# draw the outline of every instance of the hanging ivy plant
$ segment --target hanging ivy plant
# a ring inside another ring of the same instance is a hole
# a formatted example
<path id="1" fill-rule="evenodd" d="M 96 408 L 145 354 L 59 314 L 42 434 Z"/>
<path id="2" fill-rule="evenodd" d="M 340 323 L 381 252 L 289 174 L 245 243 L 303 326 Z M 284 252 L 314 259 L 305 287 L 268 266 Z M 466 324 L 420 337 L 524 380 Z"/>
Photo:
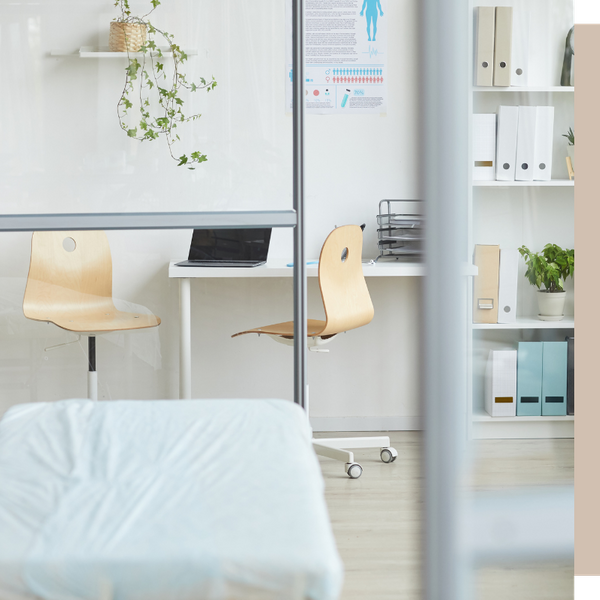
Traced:
<path id="1" fill-rule="evenodd" d="M 131 138 L 141 141 L 152 141 L 161 137 L 165 138 L 171 156 L 179 166 L 186 166 L 192 170 L 199 164 L 207 160 L 207 156 L 199 150 L 179 155 L 175 148 L 180 139 L 177 129 L 186 122 L 197 120 L 202 115 L 198 114 L 187 115 L 184 110 L 185 102 L 181 95 L 183 90 L 193 93 L 203 89 L 209 92 L 215 88 L 217 83 L 213 76 L 210 81 L 200 77 L 197 82 L 188 81 L 182 70 L 184 63 L 188 60 L 188 56 L 174 40 L 174 36 L 152 24 L 149 17 L 160 4 L 160 0 L 150 0 L 151 8 L 148 13 L 141 16 L 133 16 L 128 0 L 116 0 L 113 5 L 120 9 L 121 15 L 115 19 L 115 23 L 121 23 L 128 59 L 124 87 L 117 105 L 117 111 L 120 128 Z M 131 56 L 134 51 L 128 38 L 127 24 L 141 26 L 147 35 L 137 51 L 142 54 L 139 58 Z M 166 52 L 171 53 L 170 64 L 166 65 Z"/>

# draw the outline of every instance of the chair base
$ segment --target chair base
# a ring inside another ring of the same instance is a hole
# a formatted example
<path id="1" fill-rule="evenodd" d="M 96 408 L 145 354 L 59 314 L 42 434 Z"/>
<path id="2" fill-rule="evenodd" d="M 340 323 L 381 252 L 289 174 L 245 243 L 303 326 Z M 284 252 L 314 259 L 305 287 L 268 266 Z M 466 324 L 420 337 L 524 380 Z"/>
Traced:
<path id="1" fill-rule="evenodd" d="M 96 401 L 98 400 L 98 380 L 96 371 L 88 371 L 88 399 Z"/>
<path id="2" fill-rule="evenodd" d="M 380 457 L 383 462 L 388 463 L 392 462 L 397 458 L 398 454 L 394 448 L 390 446 L 390 438 L 387 436 L 375 436 L 371 437 L 324 438 L 317 439 L 313 438 L 313 447 L 317 455 L 323 456 L 345 462 L 345 470 L 350 478 L 357 479 L 362 473 L 362 467 L 354 461 L 354 453 L 348 449 L 376 448 L 380 448 Z"/>

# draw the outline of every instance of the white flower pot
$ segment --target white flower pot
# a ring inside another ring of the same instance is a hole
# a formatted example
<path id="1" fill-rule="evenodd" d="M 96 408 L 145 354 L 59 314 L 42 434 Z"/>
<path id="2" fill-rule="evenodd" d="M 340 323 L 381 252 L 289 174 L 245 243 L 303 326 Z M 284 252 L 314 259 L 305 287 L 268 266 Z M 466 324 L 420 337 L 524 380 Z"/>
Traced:
<path id="1" fill-rule="evenodd" d="M 550 293 L 544 291 L 538 290 L 537 293 L 539 312 L 538 318 L 542 320 L 551 320 L 556 321 L 561 320 L 564 316 L 564 308 L 566 297 L 566 291 Z"/>

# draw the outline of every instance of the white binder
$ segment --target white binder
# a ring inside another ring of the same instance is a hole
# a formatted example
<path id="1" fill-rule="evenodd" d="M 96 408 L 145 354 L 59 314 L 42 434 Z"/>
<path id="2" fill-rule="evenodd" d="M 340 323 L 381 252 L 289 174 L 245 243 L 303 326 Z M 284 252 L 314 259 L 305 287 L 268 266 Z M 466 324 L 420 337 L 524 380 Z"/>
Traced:
<path id="1" fill-rule="evenodd" d="M 487 412 L 493 417 L 507 417 L 516 416 L 517 390 L 517 350 L 491 350 L 486 368 L 486 383 L 485 406 Z"/>
<path id="2" fill-rule="evenodd" d="M 512 62 L 511 58 L 512 52 L 512 33 L 513 7 L 500 6 L 496 7 L 495 20 L 494 59 L 494 69 L 493 80 L 494 86 L 510 86 L 511 82 L 511 78 Z"/>
<path id="3" fill-rule="evenodd" d="M 480 6 L 476 7 L 475 18 L 475 86 L 493 86 L 493 81 L 494 42 L 495 24 L 495 7 Z"/>
<path id="4" fill-rule="evenodd" d="M 513 24 L 512 45 L 511 68 L 511 78 L 510 82 L 511 86 L 527 86 L 529 75 L 529 51 L 530 29 L 530 6 L 521 3 L 513 7 Z"/>
<path id="5" fill-rule="evenodd" d="M 506 249 L 500 248 L 499 275 L 498 317 L 497 322 L 505 324 L 516 323 L 517 301 L 518 270 L 520 254 L 517 249 Z"/>
<path id="6" fill-rule="evenodd" d="M 473 154 L 473 180 L 495 180 L 496 132 L 496 114 L 491 114 L 473 114 L 472 128 L 473 142 L 472 146 Z"/>
<path id="7" fill-rule="evenodd" d="M 554 106 L 538 106 L 536 109 L 536 121 L 534 151 L 534 166 L 533 179 L 536 181 L 547 181 L 551 180 L 553 145 L 554 119 Z"/>
<path id="8" fill-rule="evenodd" d="M 514 181 L 516 169 L 517 135 L 519 111 L 519 107 L 515 106 L 500 106 L 498 112 L 497 144 L 496 163 L 496 180 L 503 181 Z"/>
<path id="9" fill-rule="evenodd" d="M 515 180 L 522 181 L 533 181 L 534 167 L 534 150 L 536 126 L 536 115 L 537 111 L 535 106 L 519 106 L 517 142 L 516 169 Z"/>

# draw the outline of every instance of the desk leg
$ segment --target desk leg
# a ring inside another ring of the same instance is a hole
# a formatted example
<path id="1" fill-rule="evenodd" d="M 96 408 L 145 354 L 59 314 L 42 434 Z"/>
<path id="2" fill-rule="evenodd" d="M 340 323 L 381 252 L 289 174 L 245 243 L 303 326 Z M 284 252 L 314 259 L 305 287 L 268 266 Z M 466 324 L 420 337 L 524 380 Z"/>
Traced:
<path id="1" fill-rule="evenodd" d="M 180 278 L 180 352 L 179 395 L 181 399 L 191 399 L 191 282 L 190 278 Z"/>

